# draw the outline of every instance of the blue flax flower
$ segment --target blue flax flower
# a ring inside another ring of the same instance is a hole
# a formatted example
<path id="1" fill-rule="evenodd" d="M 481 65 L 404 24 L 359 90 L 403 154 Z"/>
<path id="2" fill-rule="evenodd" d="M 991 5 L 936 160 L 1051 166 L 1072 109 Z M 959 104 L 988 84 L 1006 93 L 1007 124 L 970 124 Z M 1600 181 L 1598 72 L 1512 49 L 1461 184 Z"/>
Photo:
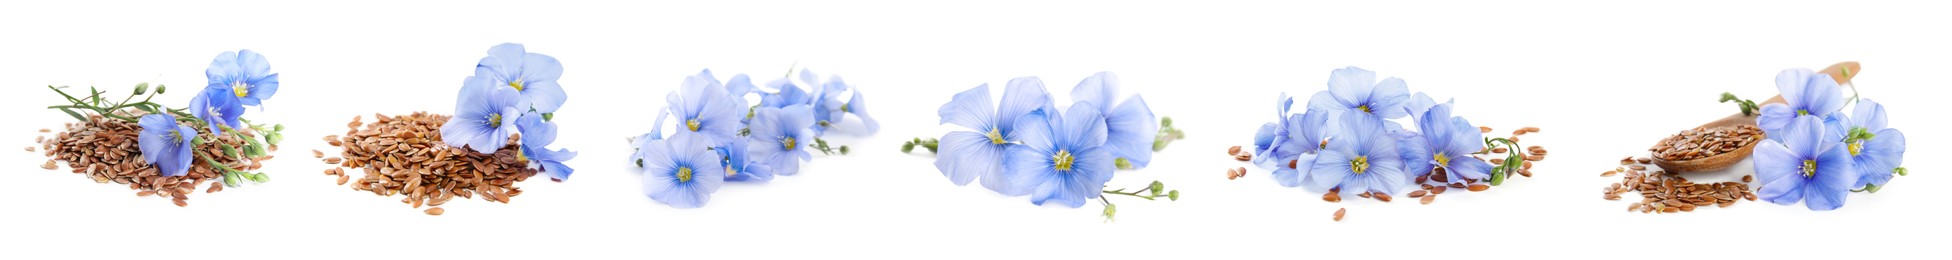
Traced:
<path id="1" fill-rule="evenodd" d="M 1374 72 L 1355 67 L 1347 67 L 1332 71 L 1328 84 L 1329 89 L 1314 95 L 1309 102 L 1309 108 L 1333 112 L 1348 111 L 1357 111 L 1363 114 L 1388 119 L 1400 118 L 1408 115 L 1406 104 L 1411 101 L 1405 80 L 1392 77 L 1378 82 Z"/>
<path id="2" fill-rule="evenodd" d="M 738 130 L 744 127 L 740 119 L 743 111 L 716 78 L 711 74 L 710 70 L 705 70 L 697 74 L 686 78 L 680 90 L 666 96 L 670 111 L 678 120 L 677 135 L 697 134 L 703 137 L 705 142 L 713 146 L 718 146 L 734 141 Z"/>
<path id="3" fill-rule="evenodd" d="M 465 81 L 456 103 L 455 115 L 441 127 L 442 140 L 448 145 L 459 148 L 466 147 L 481 153 L 492 153 L 506 145 L 512 135 L 520 131 L 514 123 L 524 114 L 520 107 L 529 107 L 529 103 L 516 90 L 496 85 L 493 79 L 476 76 L 472 76 Z"/>
<path id="4" fill-rule="evenodd" d="M 771 170 L 774 175 L 793 175 L 797 173 L 801 161 L 810 160 L 811 155 L 807 148 L 815 138 L 812 128 L 814 123 L 811 108 L 805 105 L 795 105 L 784 108 L 763 107 L 756 110 L 750 128 L 748 151 Z"/>
<path id="5" fill-rule="evenodd" d="M 839 100 L 841 94 L 849 88 L 839 76 L 832 76 L 827 82 L 814 83 L 815 91 L 811 105 L 816 124 L 816 133 L 824 135 L 826 129 L 843 122 L 845 112 L 841 109 L 844 103 Z"/>
<path id="6" fill-rule="evenodd" d="M 1001 105 L 993 103 L 987 83 L 954 95 L 951 101 L 938 108 L 939 122 L 965 127 L 972 131 L 952 131 L 941 137 L 935 166 L 956 185 L 965 185 L 981 176 L 983 186 L 1006 195 L 1023 195 L 1025 192 L 1015 191 L 1004 176 L 1004 151 L 1022 139 L 1014 129 L 1017 120 L 1030 112 L 1052 106 L 1050 96 L 1039 79 L 1032 77 L 1012 79 L 1003 94 Z"/>
<path id="7" fill-rule="evenodd" d="M 1397 141 L 1387 135 L 1383 121 L 1377 117 L 1359 115 L 1360 111 L 1344 111 L 1338 116 L 1340 120 L 1339 129 L 1314 164 L 1307 181 L 1309 187 L 1315 189 L 1337 189 L 1344 195 L 1352 195 L 1367 192 L 1393 194 L 1409 183 L 1409 178 L 1403 170 L 1403 164 L 1395 146 Z"/>
<path id="8" fill-rule="evenodd" d="M 578 154 L 567 149 L 553 150 L 546 147 L 555 140 L 557 133 L 557 125 L 552 121 L 545 121 L 537 111 L 530 111 L 516 120 L 516 125 L 521 134 L 521 152 L 528 160 L 539 163 L 541 171 L 554 180 L 561 181 L 566 180 L 575 170 L 562 163 L 572 159 Z"/>
<path id="9" fill-rule="evenodd" d="M 1825 73 L 1819 73 L 1806 69 L 1788 69 L 1779 73 L 1775 79 L 1778 90 L 1786 104 L 1771 104 L 1763 105 L 1761 113 L 1757 120 L 1758 124 L 1771 139 L 1783 140 L 1776 133 L 1782 132 L 1787 124 L 1791 123 L 1794 118 L 1805 115 L 1814 116 L 1823 120 L 1826 125 L 1834 128 L 1841 128 L 1840 113 L 1836 113 L 1844 107 L 1846 100 L 1841 88 L 1832 77 Z M 1839 131 L 1826 131 L 1827 137 L 1842 138 L 1843 133 Z"/>
<path id="10" fill-rule="evenodd" d="M 210 131 L 214 133 L 221 133 L 224 126 L 233 129 L 238 129 L 242 127 L 241 116 L 245 111 L 239 99 L 234 98 L 233 89 L 226 87 L 206 87 L 192 99 L 188 109 L 193 115 L 207 123 Z"/>
<path id="11" fill-rule="evenodd" d="M 1452 103 L 1444 103 L 1430 107 L 1422 114 L 1415 116 L 1420 135 L 1400 139 L 1399 144 L 1406 171 L 1412 176 L 1420 176 L 1432 173 L 1434 169 L 1443 169 L 1450 183 L 1463 183 L 1469 180 L 1481 180 L 1489 178 L 1492 167 L 1489 163 L 1470 156 L 1484 148 L 1482 133 L 1464 117 L 1451 117 Z"/>
<path id="12" fill-rule="evenodd" d="M 263 101 L 272 97 L 277 91 L 279 87 L 278 73 L 270 73 L 270 65 L 264 56 L 251 50 L 241 50 L 237 52 L 225 52 L 218 55 L 206 70 L 206 75 L 208 79 L 208 88 L 228 88 L 231 95 L 225 98 L 234 99 L 239 105 L 259 106 Z"/>
<path id="13" fill-rule="evenodd" d="M 181 176 L 186 174 L 193 164 L 192 143 L 198 133 L 194 128 L 177 124 L 174 116 L 167 114 L 150 114 L 139 118 L 139 124 L 142 128 L 138 138 L 138 144 L 145 162 L 155 165 L 163 176 Z"/>
<path id="14" fill-rule="evenodd" d="M 645 151 L 640 159 L 643 163 L 643 179 L 646 195 L 656 201 L 678 208 L 697 208 L 708 202 L 711 194 L 721 187 L 725 178 L 725 173 L 717 154 L 707 150 L 709 146 L 700 136 L 688 136 L 680 135 L 672 138 L 647 142 L 639 149 Z"/>
<path id="15" fill-rule="evenodd" d="M 858 116 L 863 122 L 863 124 L 866 128 L 866 134 L 872 134 L 878 132 L 880 126 L 877 120 L 868 114 L 868 104 L 864 98 L 862 92 L 856 87 L 852 92 L 852 96 L 845 104 L 841 106 L 841 111 Z"/>
<path id="16" fill-rule="evenodd" d="M 1071 92 L 1071 98 L 1078 101 L 1090 102 L 1105 119 L 1109 136 L 1105 144 L 1112 156 L 1125 160 L 1135 168 L 1145 168 L 1152 159 L 1152 150 L 1159 126 L 1154 115 L 1143 98 L 1135 94 L 1121 103 L 1117 102 L 1119 81 L 1116 76 L 1108 72 L 1099 72 L 1081 81 Z"/>
<path id="17" fill-rule="evenodd" d="M 1310 176 L 1315 164 L 1320 156 L 1323 148 L 1330 112 L 1312 109 L 1303 113 L 1290 115 L 1289 119 L 1282 121 L 1285 125 L 1287 136 L 1281 138 L 1284 142 L 1276 145 L 1285 148 L 1280 148 L 1276 159 L 1272 160 L 1274 169 L 1271 174 L 1279 184 L 1288 187 L 1294 187 L 1301 186 Z"/>
<path id="18" fill-rule="evenodd" d="M 489 56 L 481 59 L 476 68 L 474 76 L 490 78 L 495 86 L 505 86 L 520 92 L 521 97 L 531 103 L 533 109 L 541 113 L 555 113 L 566 101 L 566 92 L 557 82 L 563 72 L 562 64 L 554 58 L 546 55 L 526 52 L 522 44 L 505 43 L 492 47 L 488 52 Z M 532 107 L 521 107 L 522 112 L 528 111 Z"/>
<path id="19" fill-rule="evenodd" d="M 1851 118 L 1852 130 L 1872 134 L 1868 139 L 1850 140 L 1845 144 L 1853 159 L 1856 170 L 1863 176 L 1851 187 L 1863 187 L 1867 185 L 1884 186 L 1894 175 L 1894 169 L 1901 165 L 1906 147 L 1904 134 L 1897 129 L 1888 127 L 1886 114 L 1882 105 L 1870 99 L 1860 99 L 1855 106 Z"/>
<path id="20" fill-rule="evenodd" d="M 763 182 L 771 180 L 774 176 L 770 167 L 765 162 L 757 161 L 752 155 L 749 138 L 732 142 L 723 147 L 713 149 L 723 158 L 722 164 L 727 174 L 726 181 L 744 181 Z"/>
<path id="21" fill-rule="evenodd" d="M 1289 126 L 1290 110 L 1294 99 L 1283 92 L 1277 98 L 1276 120 L 1265 124 L 1258 129 L 1255 137 L 1254 158 L 1252 163 L 1262 168 L 1271 170 L 1279 168 L 1279 160 L 1295 153 L 1286 151 L 1288 140 L 1291 136 Z"/>
<path id="22" fill-rule="evenodd" d="M 1040 205 L 1051 202 L 1074 208 L 1082 206 L 1088 201 L 1099 197 L 1106 183 L 1111 179 L 1114 166 L 1113 157 L 1103 146 L 1108 137 L 1104 118 L 1098 114 L 1098 108 L 1087 101 L 1081 101 L 1074 104 L 1061 116 L 1054 108 L 1047 108 L 1027 114 L 1016 121 L 1015 131 L 1024 144 L 1009 147 L 1005 159 L 1006 175 L 1014 189 L 1029 194 L 1033 204 Z"/>
<path id="23" fill-rule="evenodd" d="M 1826 138 L 1826 128 L 1817 116 L 1798 116 L 1783 125 L 1783 131 L 1768 133 L 1780 137 L 1764 140 L 1755 151 L 1753 161 L 1761 187 L 1757 194 L 1761 199 L 1778 204 L 1787 205 L 1803 200 L 1810 210 L 1831 210 L 1843 206 L 1850 187 L 1862 177 L 1854 167 L 1850 153 L 1841 140 Z"/>

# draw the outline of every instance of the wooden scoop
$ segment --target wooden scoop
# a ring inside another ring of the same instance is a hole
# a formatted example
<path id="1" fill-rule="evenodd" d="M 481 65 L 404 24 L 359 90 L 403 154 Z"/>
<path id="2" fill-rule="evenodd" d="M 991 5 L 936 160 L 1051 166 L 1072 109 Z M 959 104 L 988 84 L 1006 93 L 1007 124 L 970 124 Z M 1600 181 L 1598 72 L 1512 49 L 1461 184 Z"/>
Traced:
<path id="1" fill-rule="evenodd" d="M 1761 142 L 1756 142 L 1739 148 L 1735 151 L 1694 159 L 1669 161 L 1656 157 L 1652 158 L 1654 163 L 1665 171 L 1678 173 L 1685 172 L 1713 171 L 1727 168 L 1750 156 L 1755 148 Z M 1853 77 L 1861 73 L 1861 65 L 1857 62 L 1843 62 L 1832 65 L 1820 72 L 1828 74 L 1840 84 L 1847 82 Z M 1718 120 L 1712 121 L 1702 125 L 1698 128 L 1712 128 L 1743 125 L 1757 125 L 1757 116 L 1751 116 L 1737 113 Z M 1778 95 L 1756 105 L 1776 104 L 1785 103 L 1782 96 Z"/>

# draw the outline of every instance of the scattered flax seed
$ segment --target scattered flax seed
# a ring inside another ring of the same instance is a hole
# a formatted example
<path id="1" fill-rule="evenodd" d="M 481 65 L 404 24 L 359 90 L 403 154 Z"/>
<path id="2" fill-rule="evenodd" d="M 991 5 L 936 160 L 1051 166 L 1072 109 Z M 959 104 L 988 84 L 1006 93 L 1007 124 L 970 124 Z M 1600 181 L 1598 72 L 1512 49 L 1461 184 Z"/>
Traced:
<path id="1" fill-rule="evenodd" d="M 40 167 L 47 170 L 54 170 L 58 168 L 58 167 L 57 163 L 53 160 L 49 160 Z"/>
<path id="2" fill-rule="evenodd" d="M 1483 133 L 1488 133 L 1492 131 L 1493 131 L 1493 129 L 1489 127 L 1484 126 L 1480 126 L 1478 127 L 1482 134 Z"/>
<path id="3" fill-rule="evenodd" d="M 1425 190 L 1417 190 L 1419 191 L 1414 191 L 1408 194 L 1407 196 L 1413 198 L 1418 198 L 1426 196 L 1429 192 Z"/>
<path id="4" fill-rule="evenodd" d="M 1420 198 L 1420 204 L 1427 205 L 1432 203 L 1437 196 L 1433 195 L 1429 195 L 1431 196 L 1424 196 Z"/>
<path id="5" fill-rule="evenodd" d="M 1691 212 L 1701 207 L 1713 205 L 1719 207 L 1728 207 L 1740 200 L 1753 198 L 1755 195 L 1747 183 L 1753 181 L 1752 175 L 1745 175 L 1740 182 L 1694 183 L 1676 174 L 1663 171 L 1642 172 L 1646 165 L 1633 164 L 1628 167 L 1634 170 L 1622 171 L 1621 182 L 1612 184 L 1602 189 L 1607 200 L 1620 200 L 1623 194 L 1637 193 L 1643 199 L 1628 206 L 1629 212 L 1638 211 L 1642 213 L 1668 213 Z"/>
<path id="6" fill-rule="evenodd" d="M 338 157 L 329 157 L 331 158 L 326 158 L 322 161 L 328 164 L 337 164 L 342 162 L 342 158 Z"/>
<path id="7" fill-rule="evenodd" d="M 313 149 L 312 152 L 315 158 L 322 158 L 324 157 L 324 153 L 323 152 L 316 149 Z"/>
<path id="8" fill-rule="evenodd" d="M 1541 129 L 1537 127 L 1523 127 L 1522 130 L 1529 133 L 1535 133 L 1540 132 Z"/>
<path id="9" fill-rule="evenodd" d="M 51 130 L 47 128 L 41 128 L 43 129 L 39 129 L 38 132 L 43 133 L 47 133 L 51 132 Z"/>
<path id="10" fill-rule="evenodd" d="M 1227 177 L 1229 180 L 1233 180 L 1241 177 L 1242 175 L 1240 172 L 1234 169 L 1227 169 Z"/>
<path id="11" fill-rule="evenodd" d="M 438 216 L 443 214 L 444 213 L 444 209 L 439 207 L 433 207 L 428 209 L 427 208 L 424 212 L 428 215 Z"/>
<path id="12" fill-rule="evenodd" d="M 1501 147 L 1493 149 L 1492 148 L 1492 152 L 1495 153 L 1505 153 L 1508 151 L 1507 148 Z"/>
<path id="13" fill-rule="evenodd" d="M 1228 154 L 1231 155 L 1235 155 L 1239 154 L 1242 150 L 1242 146 L 1233 146 L 1228 149 Z"/>
<path id="14" fill-rule="evenodd" d="M 1235 159 L 1238 161 L 1246 162 L 1247 161 L 1251 161 L 1252 157 L 1252 153 L 1249 153 L 1245 154 L 1239 154 L 1235 155 Z"/>
<path id="15" fill-rule="evenodd" d="M 1334 203 L 1342 201 L 1338 192 L 1327 192 L 1323 197 L 1323 201 Z"/>
<path id="16" fill-rule="evenodd" d="M 178 206 L 181 207 L 187 207 L 187 201 L 184 199 L 177 198 L 179 199 L 173 199 L 173 203 Z"/>
<path id="17" fill-rule="evenodd" d="M 1383 202 L 1391 202 L 1393 198 L 1389 195 L 1384 193 L 1373 193 L 1373 198 Z"/>
<path id="18" fill-rule="evenodd" d="M 1346 213 L 1346 208 L 1340 208 L 1334 213 L 1333 217 L 1333 221 L 1341 221 L 1344 217 Z"/>
<path id="19" fill-rule="evenodd" d="M 1618 172 L 1616 171 L 1606 171 L 1599 176 L 1604 177 L 1611 177 L 1617 175 Z"/>
<path id="20" fill-rule="evenodd" d="M 1470 191 L 1475 192 L 1479 192 L 1487 190 L 1490 188 L 1490 185 L 1482 184 L 1470 184 L 1467 189 Z"/>
<path id="21" fill-rule="evenodd" d="M 1430 193 L 1431 195 L 1442 194 L 1449 188 L 1445 186 L 1436 186 L 1430 189 Z"/>
<path id="22" fill-rule="evenodd" d="M 27 152 L 36 152 L 35 147 L 31 146 L 27 146 L 23 149 Z"/>

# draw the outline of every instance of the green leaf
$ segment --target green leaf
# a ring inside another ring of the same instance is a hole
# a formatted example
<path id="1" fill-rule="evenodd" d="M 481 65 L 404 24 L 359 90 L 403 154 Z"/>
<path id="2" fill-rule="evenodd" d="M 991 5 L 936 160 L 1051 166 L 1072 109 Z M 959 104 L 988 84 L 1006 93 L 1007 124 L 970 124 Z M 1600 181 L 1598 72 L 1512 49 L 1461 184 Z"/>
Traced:
<path id="1" fill-rule="evenodd" d="M 84 116 L 68 108 L 61 108 L 60 110 L 69 115 L 73 117 L 77 120 L 85 122 L 89 120 Z"/>

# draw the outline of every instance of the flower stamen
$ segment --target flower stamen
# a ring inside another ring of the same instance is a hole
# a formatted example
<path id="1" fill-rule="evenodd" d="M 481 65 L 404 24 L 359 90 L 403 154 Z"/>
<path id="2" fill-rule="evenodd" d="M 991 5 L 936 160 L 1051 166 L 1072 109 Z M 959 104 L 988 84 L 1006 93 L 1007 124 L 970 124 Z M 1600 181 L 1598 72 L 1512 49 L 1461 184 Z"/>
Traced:
<path id="1" fill-rule="evenodd" d="M 508 85 L 518 91 L 520 91 L 524 90 L 524 84 L 522 79 L 515 79 L 517 80 L 510 81 Z"/>
<path id="2" fill-rule="evenodd" d="M 1804 164 L 1802 169 L 1803 175 L 1807 178 L 1812 177 L 1816 174 L 1817 166 L 1816 161 L 1812 160 L 1806 160 L 1802 163 Z"/>
<path id="3" fill-rule="evenodd" d="M 692 180 L 693 174 L 693 170 L 689 167 L 680 167 L 676 176 L 680 182 L 688 182 Z"/>
<path id="4" fill-rule="evenodd" d="M 696 119 L 688 119 L 686 122 L 687 129 L 691 131 L 696 132 L 700 129 L 700 121 Z"/>
<path id="5" fill-rule="evenodd" d="M 250 92 L 248 88 L 248 85 L 243 82 L 235 82 L 232 86 L 234 94 L 239 98 L 247 97 Z"/>
<path id="6" fill-rule="evenodd" d="M 1451 159 L 1443 152 L 1438 152 L 1433 155 L 1433 157 L 1437 163 L 1439 167 L 1447 166 Z"/>
<path id="7" fill-rule="evenodd" d="M 1006 143 L 1001 134 L 999 128 L 993 128 L 985 135 L 991 140 L 993 144 L 1002 144 Z"/>
<path id="8" fill-rule="evenodd" d="M 1065 150 L 1059 150 L 1053 157 L 1054 165 L 1054 169 L 1061 171 L 1067 171 L 1071 170 L 1075 159 L 1072 154 Z"/>
<path id="9" fill-rule="evenodd" d="M 782 144 L 784 150 L 790 151 L 795 149 L 797 146 L 797 142 L 796 138 L 790 137 L 786 137 L 779 140 Z"/>
<path id="10" fill-rule="evenodd" d="M 1364 174 L 1369 167 L 1367 156 L 1358 156 L 1350 161 L 1352 171 L 1356 174 Z"/>
<path id="11" fill-rule="evenodd" d="M 502 121 L 502 116 L 498 113 L 490 113 L 487 124 L 492 127 L 500 126 Z"/>

